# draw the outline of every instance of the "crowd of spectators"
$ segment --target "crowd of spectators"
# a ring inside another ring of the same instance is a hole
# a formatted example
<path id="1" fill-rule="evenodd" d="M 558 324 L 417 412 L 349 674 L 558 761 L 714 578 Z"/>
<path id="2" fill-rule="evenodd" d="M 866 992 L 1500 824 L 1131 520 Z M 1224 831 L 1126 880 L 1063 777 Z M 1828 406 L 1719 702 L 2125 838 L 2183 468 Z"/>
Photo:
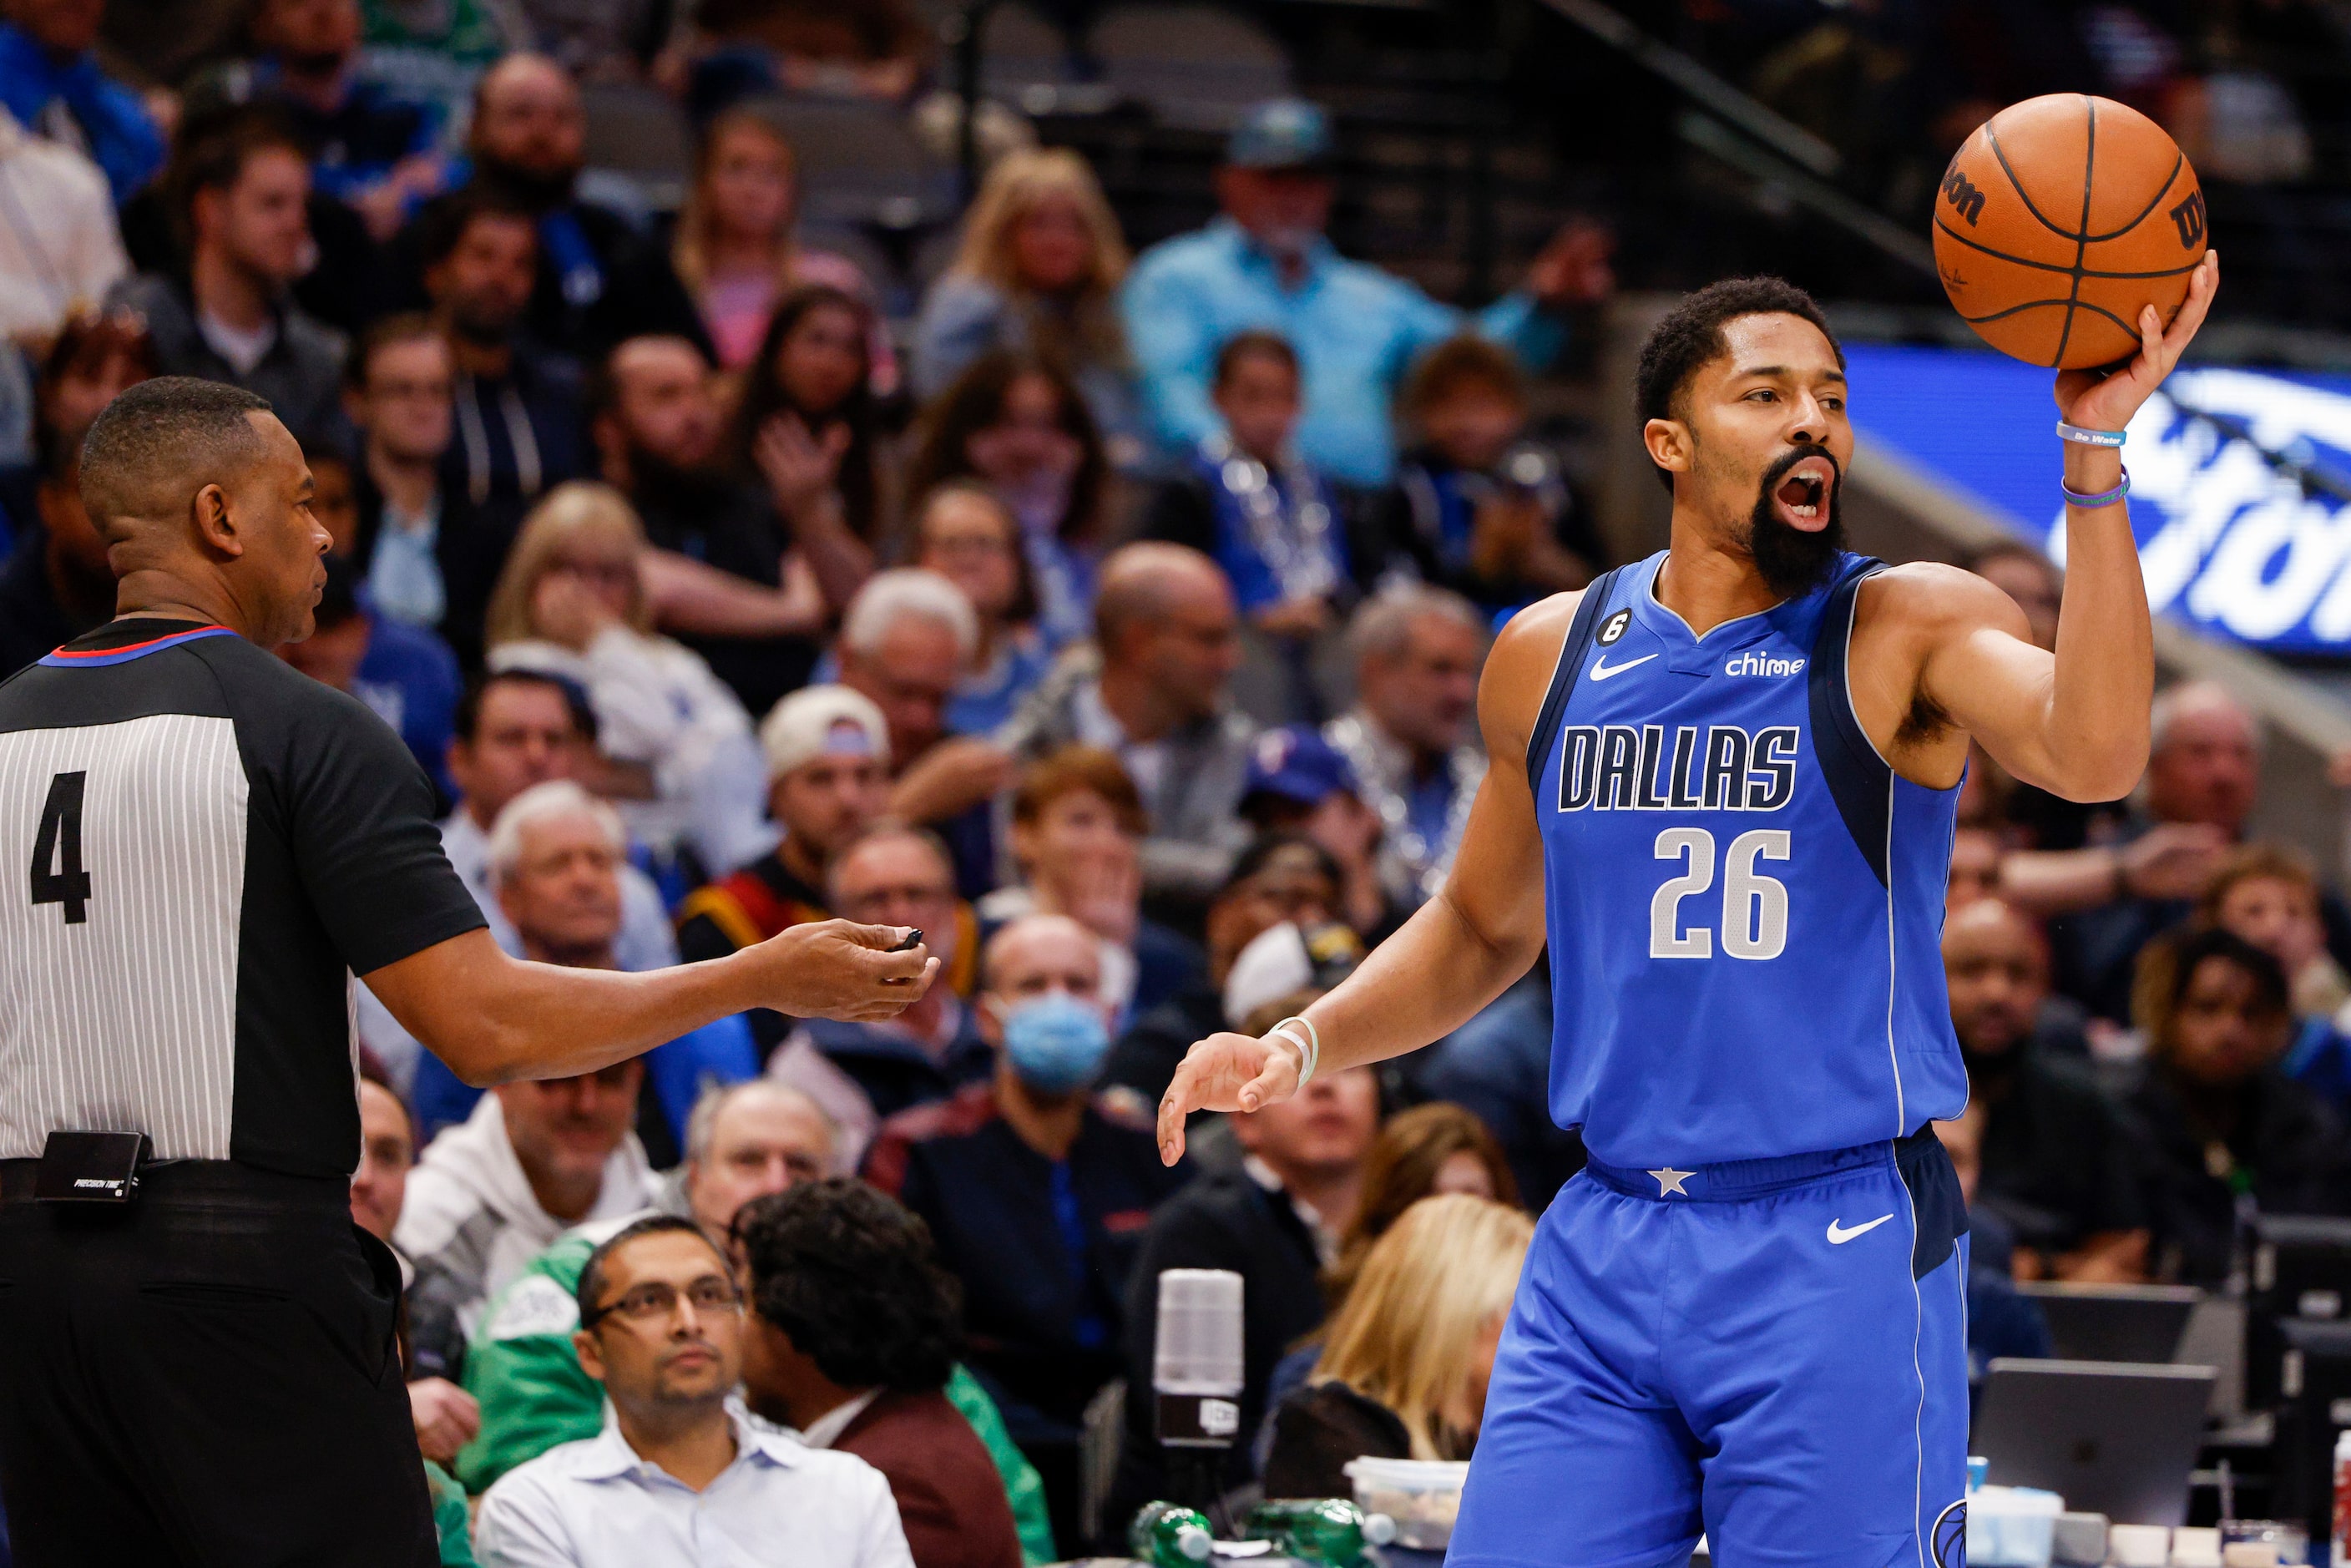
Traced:
<path id="1" fill-rule="evenodd" d="M 1311 103 L 1260 104 L 1232 135 L 1212 224 L 1133 257 L 1090 167 L 1072 152 L 1014 150 L 992 164 L 945 269 L 899 313 L 855 261 L 801 235 L 787 90 L 904 95 L 885 5 L 705 5 L 698 33 L 655 35 L 660 7 L 451 5 L 439 27 L 363 0 L 258 0 L 238 44 L 135 90 L 91 47 L 100 0 L 0 0 L 1 677 L 111 613 L 110 574 L 76 488 L 80 436 L 122 386 L 165 372 L 231 381 L 266 395 L 304 443 L 332 548 L 315 634 L 282 655 L 378 712 L 442 793 L 444 847 L 507 949 L 551 965 L 647 969 L 716 956 L 828 915 L 921 928 L 942 972 L 922 1001 L 882 1025 L 746 1013 L 582 1078 L 469 1090 L 359 990 L 365 1145 L 352 1213 L 403 1256 L 411 1396 L 453 1563 L 679 1563 L 786 1531 L 808 1563 L 999 1568 L 1082 1552 L 1169 1483 L 1148 1400 L 1156 1276 L 1169 1267 L 1233 1269 L 1246 1281 L 1247 1382 L 1228 1484 L 1336 1491 L 1344 1458 L 1466 1455 L 1530 1222 L 1582 1157 L 1544 1111 L 1550 1002 L 1540 969 L 1458 1033 L 1390 1067 L 1332 1072 L 1290 1102 L 1198 1129 L 1185 1164 L 1162 1166 L 1148 1116 L 1190 1041 L 1297 1012 L 1442 887 L 1487 764 L 1474 719 L 1479 667 L 1499 620 L 1604 566 L 1555 455 L 1530 438 L 1530 384 L 1610 279 L 1604 236 L 1562 231 L 1518 289 L 1471 318 L 1329 245 L 1331 129 Z M 2189 685 L 2161 696 L 2147 785 L 2132 801 L 2084 809 L 2014 783 L 1979 757 L 1966 784 L 1943 947 L 1976 1106 L 1948 1131 L 1974 1196 L 1985 1332 L 2033 1343 L 2011 1279 L 2226 1281 L 2247 1211 L 2351 1212 L 2351 912 L 2292 850 L 2245 839 L 2261 767 L 2259 727 L 2222 687 Z M 648 219 L 589 194 L 583 87 L 622 76 L 683 92 L 700 135 L 675 213 Z M 1977 562 L 2053 640 L 2060 580 L 2038 555 L 2010 549 Z"/>

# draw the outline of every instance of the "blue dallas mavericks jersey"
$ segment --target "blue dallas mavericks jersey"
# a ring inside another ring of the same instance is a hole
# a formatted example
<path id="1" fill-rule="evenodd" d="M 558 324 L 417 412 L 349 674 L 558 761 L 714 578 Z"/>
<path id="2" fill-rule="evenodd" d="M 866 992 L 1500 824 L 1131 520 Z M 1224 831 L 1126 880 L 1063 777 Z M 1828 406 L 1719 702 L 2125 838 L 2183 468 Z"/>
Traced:
<path id="1" fill-rule="evenodd" d="M 1851 709 L 1844 666 L 1857 587 L 1879 563 L 1845 554 L 1826 588 L 1697 635 L 1654 595 L 1663 552 L 1596 581 L 1573 622 L 1528 756 L 1543 850 L 1555 1022 L 1550 1080 L 1551 1112 L 1604 1163 L 1638 1170 L 1832 1150 L 1896 1139 L 1965 1108 L 1967 1081 L 1949 1018 L 1938 942 L 1958 793 L 1902 780 L 1880 758 Z"/>

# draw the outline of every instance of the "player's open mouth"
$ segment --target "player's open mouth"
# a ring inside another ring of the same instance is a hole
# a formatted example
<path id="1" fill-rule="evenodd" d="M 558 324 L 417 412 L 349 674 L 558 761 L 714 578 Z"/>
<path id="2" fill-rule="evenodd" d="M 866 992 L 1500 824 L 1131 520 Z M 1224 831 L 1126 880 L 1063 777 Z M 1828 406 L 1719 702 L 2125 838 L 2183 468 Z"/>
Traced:
<path id="1" fill-rule="evenodd" d="M 1773 489 L 1773 499 L 1782 520 L 1791 527 L 1812 532 L 1826 526 L 1831 489 L 1834 477 L 1834 466 L 1824 457 L 1812 456 L 1794 465 Z"/>

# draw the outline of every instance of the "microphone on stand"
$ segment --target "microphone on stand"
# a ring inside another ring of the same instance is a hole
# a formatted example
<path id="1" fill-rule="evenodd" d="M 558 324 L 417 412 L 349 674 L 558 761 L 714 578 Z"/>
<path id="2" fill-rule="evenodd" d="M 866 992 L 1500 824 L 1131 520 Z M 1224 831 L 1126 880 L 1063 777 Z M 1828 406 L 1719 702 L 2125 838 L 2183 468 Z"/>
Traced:
<path id="1" fill-rule="evenodd" d="M 1165 1452 L 1171 1500 L 1208 1511 L 1221 1496 L 1225 1457 L 1239 1435 L 1240 1396 L 1244 1385 L 1243 1280 L 1232 1270 L 1176 1269 L 1159 1274 L 1153 1384 L 1156 1435 Z"/>

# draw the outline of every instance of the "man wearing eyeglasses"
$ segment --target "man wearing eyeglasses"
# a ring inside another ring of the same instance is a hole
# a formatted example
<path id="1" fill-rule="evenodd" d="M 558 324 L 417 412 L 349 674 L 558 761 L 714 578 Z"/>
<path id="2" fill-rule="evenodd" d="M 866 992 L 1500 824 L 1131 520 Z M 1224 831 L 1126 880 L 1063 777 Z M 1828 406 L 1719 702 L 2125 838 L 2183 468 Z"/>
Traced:
<path id="1" fill-rule="evenodd" d="M 692 1219 L 661 1215 L 631 1225 L 595 1250 L 579 1279 L 576 1348 L 582 1367 L 603 1385 L 616 1417 L 598 1437 L 563 1445 L 507 1475 L 486 1497 L 476 1523 L 475 1549 L 486 1568 L 638 1568 L 650 1563 L 695 1563 L 701 1568 L 743 1568 L 774 1560 L 778 1535 L 789 1531 L 793 1563 L 810 1568 L 913 1568 L 894 1502 L 882 1473 L 848 1453 L 814 1448 L 757 1428 L 726 1404 L 740 1376 L 743 1304 L 725 1259 Z"/>

